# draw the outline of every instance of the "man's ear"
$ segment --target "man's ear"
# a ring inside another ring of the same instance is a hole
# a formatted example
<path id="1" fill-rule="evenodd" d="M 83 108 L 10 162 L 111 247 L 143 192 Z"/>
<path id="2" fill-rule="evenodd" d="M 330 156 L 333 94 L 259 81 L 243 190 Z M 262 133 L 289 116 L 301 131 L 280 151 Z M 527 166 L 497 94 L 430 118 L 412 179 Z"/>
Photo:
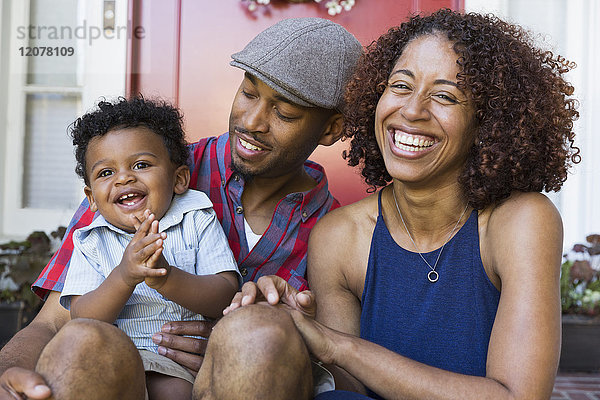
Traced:
<path id="1" fill-rule="evenodd" d="M 94 212 L 98 211 L 97 205 L 94 199 L 91 188 L 90 187 L 86 185 L 84 188 L 84 192 L 86 196 L 89 203 L 89 207 L 92 212 Z"/>
<path id="2" fill-rule="evenodd" d="M 188 166 L 184 165 L 177 168 L 175 172 L 175 177 L 174 186 L 173 190 L 175 194 L 182 194 L 188 189 L 190 181 L 190 171 Z"/>
<path id="3" fill-rule="evenodd" d="M 325 127 L 322 135 L 318 143 L 318 144 L 326 146 L 330 146 L 339 140 L 342 135 L 343 131 L 343 123 L 344 119 L 342 114 L 336 113 L 329 118 L 325 124 Z"/>

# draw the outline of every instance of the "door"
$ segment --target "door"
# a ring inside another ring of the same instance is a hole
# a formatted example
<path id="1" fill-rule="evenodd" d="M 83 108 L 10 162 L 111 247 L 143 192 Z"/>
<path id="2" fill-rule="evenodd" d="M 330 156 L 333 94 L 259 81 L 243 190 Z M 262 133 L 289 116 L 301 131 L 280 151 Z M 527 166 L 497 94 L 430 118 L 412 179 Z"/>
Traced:
<path id="1" fill-rule="evenodd" d="M 187 137 L 190 142 L 204 137 L 218 135 L 227 131 L 230 107 L 237 89 L 243 77 L 243 70 L 229 66 L 230 55 L 242 49 L 256 34 L 280 20 L 295 17 L 316 17 L 327 18 L 346 27 L 364 45 L 368 45 L 390 27 L 399 25 L 409 15 L 417 11 L 430 12 L 444 7 L 456 9 L 462 8 L 465 0 L 356 0 L 353 8 L 332 17 L 327 14 L 324 0 L 320 3 L 310 2 L 293 4 L 283 0 L 272 0 L 268 6 L 259 6 L 255 12 L 248 11 L 247 2 L 236 0 L 209 1 L 205 0 L 173 0 L 163 1 L 140 0 L 131 2 L 130 9 L 134 26 L 143 26 L 145 34 L 143 39 L 132 41 L 129 86 L 132 93 L 140 92 L 149 97 L 160 95 L 169 99 L 181 107 L 185 115 Z M 309 159 L 323 164 L 327 173 L 331 192 L 344 206 L 365 197 L 367 188 L 357 169 L 347 166 L 340 153 L 348 147 L 349 142 L 339 142 L 330 147 L 319 147 Z"/>

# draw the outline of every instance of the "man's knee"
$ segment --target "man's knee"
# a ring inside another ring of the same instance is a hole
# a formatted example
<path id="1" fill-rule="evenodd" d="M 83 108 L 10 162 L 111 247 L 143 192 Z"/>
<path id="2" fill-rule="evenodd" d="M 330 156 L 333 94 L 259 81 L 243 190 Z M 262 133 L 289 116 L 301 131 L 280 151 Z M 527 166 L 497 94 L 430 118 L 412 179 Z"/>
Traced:
<path id="1" fill-rule="evenodd" d="M 264 305 L 253 305 L 241 308 L 223 318 L 214 328 L 209 341 L 204 362 L 195 385 L 195 397 L 200 398 L 200 393 L 204 393 L 205 397 L 219 399 L 264 398 L 281 399 L 308 398 L 312 390 L 312 378 L 308 351 L 289 314 L 280 308 Z"/>
<path id="2" fill-rule="evenodd" d="M 36 369 L 43 376 L 50 385 L 56 398 L 64 399 L 78 398 L 87 393 L 90 397 L 85 398 L 100 398 L 104 395 L 112 395 L 118 393 L 137 393 L 141 390 L 142 399 L 144 391 L 144 373 L 139 353 L 129 338 L 119 329 L 107 323 L 95 320 L 85 319 L 77 319 L 67 323 L 48 344 L 40 356 Z"/>
<path id="3" fill-rule="evenodd" d="M 42 353 L 38 362 L 38 367 L 59 362 L 59 366 L 64 364 L 64 360 L 71 362 L 77 362 L 79 367 L 89 366 L 94 369 L 100 362 L 111 362 L 115 357 L 122 358 L 126 356 L 137 355 L 137 350 L 131 341 L 121 330 L 110 324 L 92 319 L 75 319 L 67 323 L 48 344 Z"/>
<path id="4" fill-rule="evenodd" d="M 82 348 L 88 351 L 95 351 L 88 346 L 99 345 L 106 345 L 115 340 L 120 343 L 123 332 L 114 326 L 104 322 L 90 319 L 76 319 L 68 322 L 55 336 L 47 345 L 45 349 L 58 349 L 63 350 L 67 353 L 73 353 Z"/>

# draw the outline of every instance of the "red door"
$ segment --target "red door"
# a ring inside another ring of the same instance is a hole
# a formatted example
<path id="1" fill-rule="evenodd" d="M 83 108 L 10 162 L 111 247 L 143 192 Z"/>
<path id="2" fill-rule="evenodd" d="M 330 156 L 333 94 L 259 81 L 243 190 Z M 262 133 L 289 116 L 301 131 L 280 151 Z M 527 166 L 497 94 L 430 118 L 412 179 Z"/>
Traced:
<path id="1" fill-rule="evenodd" d="M 369 44 L 390 27 L 398 25 L 414 12 L 429 12 L 445 7 L 461 10 L 465 0 L 356 0 L 355 5 L 349 12 L 344 11 L 333 18 L 328 15 L 324 6 L 325 0 L 318 4 L 313 2 L 298 4 L 291 4 L 283 0 L 271 0 L 271 5 L 259 7 L 255 12 L 249 12 L 244 2 L 237 0 L 130 0 L 130 13 L 133 26 L 143 27 L 143 35 L 136 35 L 140 39 L 132 42 L 129 49 L 128 86 L 130 93 L 142 92 L 146 97 L 160 96 L 168 98 L 182 108 L 185 116 L 187 137 L 190 142 L 203 137 L 218 135 L 227 131 L 230 107 L 236 90 L 243 76 L 242 70 L 229 66 L 230 55 L 242 49 L 250 39 L 267 27 L 284 18 L 311 16 L 328 18 L 342 25 L 352 32 L 363 45 Z M 329 179 L 331 193 L 344 205 L 354 202 L 366 196 L 366 188 L 356 168 L 348 167 L 340 154 L 348 146 L 348 142 L 339 142 L 331 147 L 319 147 L 310 158 L 324 165 Z"/>

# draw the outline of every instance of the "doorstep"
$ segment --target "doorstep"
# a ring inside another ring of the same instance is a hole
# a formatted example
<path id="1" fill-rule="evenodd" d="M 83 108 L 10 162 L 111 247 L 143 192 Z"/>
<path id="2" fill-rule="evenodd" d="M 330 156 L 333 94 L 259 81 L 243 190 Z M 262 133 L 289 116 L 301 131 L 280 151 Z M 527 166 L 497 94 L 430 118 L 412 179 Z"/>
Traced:
<path id="1" fill-rule="evenodd" d="M 551 400 L 600 400 L 600 373 L 566 373 L 561 372 L 557 376 Z"/>

